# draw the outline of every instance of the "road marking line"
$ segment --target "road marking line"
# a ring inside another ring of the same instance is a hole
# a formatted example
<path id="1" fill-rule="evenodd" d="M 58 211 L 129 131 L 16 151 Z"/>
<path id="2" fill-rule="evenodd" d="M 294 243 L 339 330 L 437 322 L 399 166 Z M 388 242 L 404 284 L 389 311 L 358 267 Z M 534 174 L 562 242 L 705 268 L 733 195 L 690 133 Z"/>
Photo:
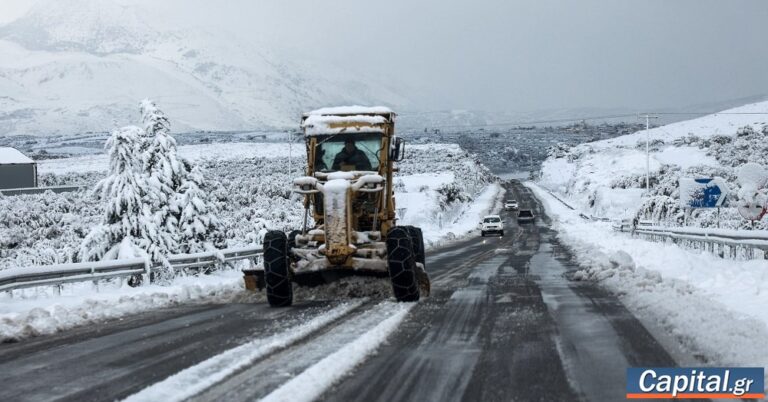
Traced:
<path id="1" fill-rule="evenodd" d="M 390 316 L 355 340 L 311 366 L 263 398 L 262 402 L 293 402 L 312 401 L 318 398 L 336 382 L 342 378 L 374 352 L 399 326 L 410 310 L 417 303 L 399 303 L 394 306 L 396 311 Z"/>
<path id="2" fill-rule="evenodd" d="M 123 401 L 133 402 L 146 401 L 150 402 L 161 401 L 169 402 L 176 401 L 182 401 L 196 395 L 256 361 L 278 350 L 283 349 L 301 340 L 351 312 L 362 305 L 368 300 L 364 299 L 349 302 L 336 307 L 309 321 L 266 338 L 257 339 L 212 357 L 196 365 L 183 370 L 130 396 Z"/>

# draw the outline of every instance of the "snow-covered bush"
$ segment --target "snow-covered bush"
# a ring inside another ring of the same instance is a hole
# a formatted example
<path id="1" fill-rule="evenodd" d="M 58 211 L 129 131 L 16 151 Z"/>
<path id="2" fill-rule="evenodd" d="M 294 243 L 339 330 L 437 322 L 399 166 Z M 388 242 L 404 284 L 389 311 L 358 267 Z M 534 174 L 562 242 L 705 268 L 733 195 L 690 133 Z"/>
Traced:
<path id="1" fill-rule="evenodd" d="M 682 223 L 684 219 L 684 213 L 680 206 L 679 200 L 665 195 L 657 195 L 645 199 L 638 212 L 638 217 L 642 219 L 647 219 L 667 225 L 677 225 Z"/>
<path id="2" fill-rule="evenodd" d="M 749 126 L 745 126 L 737 130 L 735 136 L 723 136 L 713 137 L 708 145 L 702 144 L 707 150 L 707 154 L 717 159 L 720 164 L 731 167 L 737 167 L 749 162 L 754 162 L 763 165 L 768 165 L 768 124 L 758 131 Z"/>
<path id="3" fill-rule="evenodd" d="M 457 202 L 463 203 L 468 201 L 472 198 L 465 191 L 454 182 L 442 184 L 439 188 L 438 186 L 437 192 L 440 196 L 439 203 L 441 210 L 445 210 L 452 205 Z"/>
<path id="4" fill-rule="evenodd" d="M 572 148 L 571 145 L 563 143 L 558 143 L 554 145 L 547 148 L 547 157 L 556 158 L 562 158 L 566 157 L 569 153 L 570 149 Z"/>

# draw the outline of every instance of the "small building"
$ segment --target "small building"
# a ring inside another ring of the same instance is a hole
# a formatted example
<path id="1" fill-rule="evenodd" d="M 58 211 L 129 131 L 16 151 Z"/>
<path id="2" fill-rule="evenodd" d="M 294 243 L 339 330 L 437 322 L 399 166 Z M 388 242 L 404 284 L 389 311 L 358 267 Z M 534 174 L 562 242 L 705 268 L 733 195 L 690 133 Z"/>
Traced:
<path id="1" fill-rule="evenodd" d="M 37 165 L 35 161 L 23 154 L 15 148 L 5 147 L 0 147 L 0 189 L 8 189 L 37 187 Z"/>

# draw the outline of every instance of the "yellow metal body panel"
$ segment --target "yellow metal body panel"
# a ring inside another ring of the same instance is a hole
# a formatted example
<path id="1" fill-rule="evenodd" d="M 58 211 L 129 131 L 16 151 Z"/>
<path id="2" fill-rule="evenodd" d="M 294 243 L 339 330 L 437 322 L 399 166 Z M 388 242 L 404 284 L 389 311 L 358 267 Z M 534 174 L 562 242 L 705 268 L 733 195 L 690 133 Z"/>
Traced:
<path id="1" fill-rule="evenodd" d="M 361 222 L 376 222 L 372 230 L 381 232 L 383 239 L 396 222 L 395 203 L 393 189 L 393 181 L 394 161 L 390 160 L 390 149 L 395 136 L 394 123 L 395 113 L 377 114 L 386 118 L 386 123 L 373 125 L 357 122 L 346 122 L 342 121 L 329 124 L 329 128 L 336 130 L 328 135 L 354 136 L 355 128 L 376 127 L 377 131 L 381 131 L 381 139 L 379 153 L 379 165 L 374 167 L 379 175 L 385 179 L 384 189 L 376 193 L 353 193 L 349 189 L 347 193 L 346 237 L 340 238 L 332 237 L 329 233 L 336 232 L 339 228 L 330 228 L 325 226 L 326 233 L 325 238 L 315 237 L 319 240 L 325 242 L 324 254 L 331 264 L 342 267 L 350 265 L 355 251 L 351 245 L 354 240 L 352 234 L 357 231 L 361 231 Z M 316 152 L 319 142 L 323 140 L 326 136 L 314 134 L 306 137 L 307 162 L 306 176 L 314 176 L 316 172 L 315 166 Z M 319 198 L 315 195 L 305 195 L 305 206 L 312 210 L 314 220 L 317 226 L 328 224 L 324 212 L 325 208 L 320 209 L 315 205 Z M 371 201 L 371 197 L 379 212 L 375 215 L 356 207 L 362 200 Z M 338 133 L 338 128 L 353 128 L 350 133 Z M 343 166 L 342 171 L 350 171 L 355 169 Z"/>

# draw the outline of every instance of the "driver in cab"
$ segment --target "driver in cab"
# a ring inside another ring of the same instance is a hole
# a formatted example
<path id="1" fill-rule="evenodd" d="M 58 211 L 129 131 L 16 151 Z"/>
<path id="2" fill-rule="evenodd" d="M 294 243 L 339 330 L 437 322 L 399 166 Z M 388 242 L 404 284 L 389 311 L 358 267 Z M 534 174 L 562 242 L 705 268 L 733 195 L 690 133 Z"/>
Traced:
<path id="1" fill-rule="evenodd" d="M 357 148 L 353 139 L 347 138 L 344 147 L 335 157 L 332 167 L 333 170 L 350 170 L 350 167 L 355 170 L 360 171 L 369 171 L 373 170 L 370 161 L 364 152 Z"/>

